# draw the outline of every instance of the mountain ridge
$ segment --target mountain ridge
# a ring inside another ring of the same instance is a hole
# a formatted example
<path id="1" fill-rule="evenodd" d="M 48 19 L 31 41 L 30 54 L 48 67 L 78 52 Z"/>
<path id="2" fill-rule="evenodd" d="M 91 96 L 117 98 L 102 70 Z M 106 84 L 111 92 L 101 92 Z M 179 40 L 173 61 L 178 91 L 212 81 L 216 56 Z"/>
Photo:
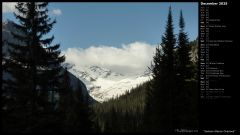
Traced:
<path id="1" fill-rule="evenodd" d="M 119 73 L 113 71 L 109 69 L 94 65 L 92 66 L 84 66 L 80 67 L 70 63 L 66 62 L 62 65 L 62 66 L 67 68 L 69 72 L 70 72 L 85 83 L 87 87 L 89 94 L 96 100 L 100 102 L 103 102 L 115 97 L 119 96 L 123 94 L 128 90 L 130 90 L 138 85 L 147 81 L 150 79 L 150 74 L 146 74 L 147 72 L 141 75 L 138 74 L 134 76 L 129 77 L 129 76 Z"/>

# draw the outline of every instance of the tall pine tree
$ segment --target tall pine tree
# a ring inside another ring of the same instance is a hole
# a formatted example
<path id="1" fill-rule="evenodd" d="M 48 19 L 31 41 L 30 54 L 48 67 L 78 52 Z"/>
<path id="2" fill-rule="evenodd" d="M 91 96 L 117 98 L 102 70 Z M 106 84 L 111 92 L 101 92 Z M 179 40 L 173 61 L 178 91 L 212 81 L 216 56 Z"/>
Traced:
<path id="1" fill-rule="evenodd" d="M 13 119 L 16 118 L 15 123 L 12 123 L 15 121 L 10 122 L 10 125 L 14 125 L 16 128 L 13 130 L 25 132 L 40 130 L 49 122 L 49 124 L 52 123 L 50 119 L 46 119 L 46 115 L 54 112 L 54 105 L 53 101 L 54 97 L 54 93 L 59 90 L 60 78 L 61 77 L 60 72 L 61 67 L 60 64 L 65 60 L 64 56 L 60 56 L 59 44 L 55 45 L 51 45 L 54 38 L 54 36 L 47 38 L 44 36 L 49 33 L 56 21 L 49 18 L 47 9 L 48 3 L 44 2 L 17 2 L 16 8 L 18 13 L 14 13 L 15 17 L 20 22 L 13 25 L 21 32 L 12 31 L 11 33 L 15 38 L 22 42 L 14 43 L 8 42 L 8 45 L 13 49 L 9 49 L 9 53 L 10 57 L 7 61 L 7 66 L 9 74 L 12 76 L 12 80 L 8 80 L 8 85 L 12 87 L 7 90 L 11 91 L 11 95 L 14 101 L 12 104 L 14 114 L 10 114 Z M 46 127 L 50 129 L 52 127 Z"/>
<path id="2" fill-rule="evenodd" d="M 171 132 L 173 128 L 172 119 L 173 113 L 172 100 L 172 94 L 174 90 L 175 92 L 175 68 L 174 63 L 175 65 L 174 56 L 174 52 L 176 40 L 173 31 L 173 21 L 172 16 L 171 7 L 169 7 L 169 12 L 167 21 L 166 30 L 163 36 L 162 37 L 162 41 L 161 48 L 159 47 L 156 48 L 156 52 L 154 57 L 153 58 L 153 63 L 151 67 L 152 72 L 153 74 L 153 78 L 151 86 L 148 90 L 145 113 L 145 121 L 146 131 L 151 132 Z"/>
<path id="3" fill-rule="evenodd" d="M 180 30 L 179 31 L 178 39 L 177 54 L 178 61 L 177 66 L 177 71 L 182 79 L 188 79 L 192 77 L 191 74 L 192 70 L 191 72 L 190 59 L 190 48 L 187 34 L 184 30 L 185 26 L 184 17 L 183 19 L 182 9 L 180 13 L 179 26 Z"/>
<path id="4" fill-rule="evenodd" d="M 185 128 L 196 127 L 196 119 L 195 119 L 197 115 L 195 106 L 197 106 L 196 102 L 197 100 L 197 84 L 195 80 L 193 79 L 194 75 L 194 64 L 191 60 L 190 55 L 190 50 L 191 50 L 189 41 L 187 34 L 184 30 L 185 28 L 185 24 L 182 12 L 181 10 L 180 14 L 179 25 L 179 29 L 180 27 L 178 38 L 177 55 L 176 71 L 177 85 L 177 89 L 174 94 L 174 108 L 175 112 L 174 117 L 174 123 L 175 128 Z"/>

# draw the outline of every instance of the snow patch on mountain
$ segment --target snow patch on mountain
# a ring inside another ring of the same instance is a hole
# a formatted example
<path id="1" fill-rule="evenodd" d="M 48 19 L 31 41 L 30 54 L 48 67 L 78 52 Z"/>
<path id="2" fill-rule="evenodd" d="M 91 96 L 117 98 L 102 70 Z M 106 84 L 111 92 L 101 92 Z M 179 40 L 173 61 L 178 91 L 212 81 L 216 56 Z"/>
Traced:
<path id="1" fill-rule="evenodd" d="M 138 85 L 147 81 L 151 79 L 151 75 L 150 72 L 145 72 L 141 74 L 136 74 L 135 76 L 131 75 L 131 76 L 126 75 L 115 72 L 109 69 L 104 68 L 97 66 L 83 66 L 79 67 L 74 64 L 67 63 L 63 63 L 63 67 L 66 67 L 68 71 L 74 75 L 85 83 L 89 93 L 94 99 L 100 102 L 106 101 L 110 99 L 110 98 L 114 98 L 123 94 L 128 90 L 130 90 Z"/>

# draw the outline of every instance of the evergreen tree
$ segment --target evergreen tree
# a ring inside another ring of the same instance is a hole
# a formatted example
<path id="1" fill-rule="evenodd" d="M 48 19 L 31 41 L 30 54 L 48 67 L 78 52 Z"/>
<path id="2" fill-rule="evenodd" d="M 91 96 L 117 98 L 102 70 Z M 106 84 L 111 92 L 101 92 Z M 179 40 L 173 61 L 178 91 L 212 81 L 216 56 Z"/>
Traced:
<path id="1" fill-rule="evenodd" d="M 146 128 L 148 132 L 172 132 L 173 128 L 172 119 L 173 113 L 172 100 L 172 94 L 175 90 L 175 69 L 174 52 L 176 40 L 173 31 L 173 22 L 172 17 L 171 8 L 170 6 L 169 11 L 168 18 L 166 28 L 166 30 L 162 38 L 161 50 L 159 46 L 156 48 L 156 52 L 154 57 L 153 58 L 153 63 L 151 67 L 151 70 L 153 74 L 153 78 L 151 86 L 148 90 L 146 107 L 145 116 L 145 122 Z M 149 121 L 154 121 L 150 124 Z"/>
<path id="2" fill-rule="evenodd" d="M 47 14 L 48 12 L 47 5 L 49 4 L 45 2 L 18 2 L 16 6 L 18 13 L 14 13 L 15 17 L 18 19 L 19 23 L 15 23 L 14 25 L 21 33 L 14 31 L 11 32 L 14 38 L 22 42 L 17 43 L 9 42 L 8 41 L 8 45 L 12 48 L 9 51 L 10 58 L 7 61 L 8 73 L 12 76 L 13 80 L 8 80 L 8 86 L 12 86 L 7 90 L 11 92 L 11 96 L 13 100 L 12 106 L 14 114 L 9 114 L 16 120 L 9 123 L 15 126 L 14 130 L 24 132 L 40 130 L 46 125 L 53 123 L 48 119 L 46 119 L 46 114 L 53 116 L 54 108 L 54 94 L 59 90 L 60 78 L 61 77 L 60 72 L 61 67 L 60 65 L 64 60 L 64 56 L 60 56 L 59 44 L 55 45 L 50 45 L 54 38 L 53 36 L 49 38 L 43 38 L 52 28 L 56 21 L 52 21 Z M 46 128 L 51 129 L 51 126 Z M 13 131 L 11 128 L 9 131 Z M 49 100 L 51 96 L 51 101 Z"/>
<path id="3" fill-rule="evenodd" d="M 179 27 L 180 29 L 178 37 L 178 46 L 176 55 L 177 59 L 176 69 L 177 87 L 177 88 L 174 94 L 174 123 L 174 127 L 177 128 L 187 128 L 194 127 L 196 122 L 195 118 L 193 117 L 196 117 L 196 108 L 193 106 L 197 106 L 196 102 L 197 98 L 196 96 L 197 92 L 196 81 L 194 81 L 193 77 L 196 76 L 194 72 L 194 66 L 195 66 L 193 62 L 191 62 L 190 55 L 191 48 L 190 47 L 190 43 L 189 43 L 187 34 L 184 30 L 185 26 L 185 24 L 183 16 L 182 11 L 180 12 Z"/>
<path id="4" fill-rule="evenodd" d="M 188 39 L 187 34 L 184 30 L 185 26 L 184 17 L 183 19 L 182 9 L 180 13 L 179 25 L 180 31 L 179 30 L 178 41 L 177 56 L 178 60 L 177 67 L 177 72 L 178 72 L 180 77 L 184 80 L 184 79 L 188 79 L 192 77 L 191 72 L 192 74 L 190 63 L 190 48 Z"/>

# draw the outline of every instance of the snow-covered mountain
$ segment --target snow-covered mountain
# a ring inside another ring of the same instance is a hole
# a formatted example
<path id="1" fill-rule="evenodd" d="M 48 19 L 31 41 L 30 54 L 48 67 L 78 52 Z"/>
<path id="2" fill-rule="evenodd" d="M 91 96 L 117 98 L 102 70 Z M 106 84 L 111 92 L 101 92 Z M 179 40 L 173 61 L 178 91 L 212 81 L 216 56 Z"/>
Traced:
<path id="1" fill-rule="evenodd" d="M 130 76 L 114 72 L 108 69 L 97 66 L 83 66 L 79 67 L 74 64 L 67 63 L 63 63 L 63 67 L 66 67 L 69 72 L 70 72 L 85 83 L 90 94 L 93 98 L 100 102 L 106 101 L 111 98 L 124 94 L 127 90 L 130 90 L 140 84 L 149 80 L 150 80 L 151 76 L 149 72 L 147 72 L 140 74 L 132 75 Z"/>

